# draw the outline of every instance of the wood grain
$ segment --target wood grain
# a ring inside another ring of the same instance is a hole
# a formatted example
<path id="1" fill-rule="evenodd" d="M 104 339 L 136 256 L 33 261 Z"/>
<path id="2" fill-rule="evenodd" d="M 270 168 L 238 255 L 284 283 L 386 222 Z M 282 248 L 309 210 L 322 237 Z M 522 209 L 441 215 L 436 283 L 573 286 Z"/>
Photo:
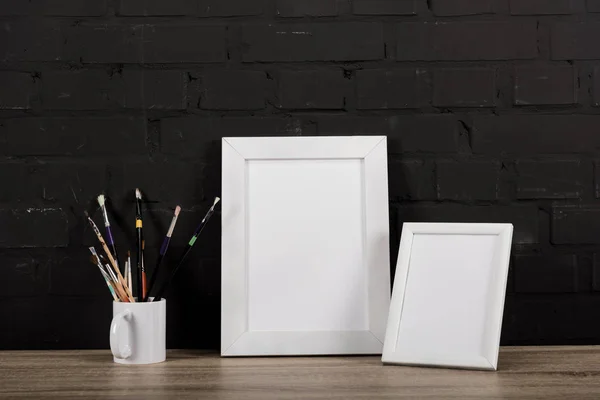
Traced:
<path id="1" fill-rule="evenodd" d="M 506 347 L 501 350 L 498 372 L 489 372 L 392 366 L 382 366 L 379 357 L 222 358 L 215 354 L 196 351 L 169 350 L 166 363 L 147 366 L 130 366 L 114 364 L 109 351 L 0 351 L 0 398 L 34 397 L 39 398 L 117 398 L 128 397 L 144 399 L 168 398 L 245 399 L 387 399 L 391 398 L 470 399 L 596 399 L 600 398 L 600 347 L 581 346 L 577 347 Z"/>

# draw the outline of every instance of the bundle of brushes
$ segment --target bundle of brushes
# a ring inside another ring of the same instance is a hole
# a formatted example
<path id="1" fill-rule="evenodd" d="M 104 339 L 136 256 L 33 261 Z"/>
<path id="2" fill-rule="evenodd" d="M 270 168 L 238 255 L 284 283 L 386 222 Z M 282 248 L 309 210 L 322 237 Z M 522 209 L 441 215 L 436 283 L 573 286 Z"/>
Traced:
<path id="1" fill-rule="evenodd" d="M 158 276 L 170 243 L 181 209 L 179 205 L 175 208 L 170 225 L 160 248 L 157 262 L 149 282 L 146 276 L 146 266 L 144 262 L 145 243 L 143 233 L 142 202 L 142 195 L 140 189 L 135 189 L 135 200 L 136 218 L 135 222 L 136 238 L 136 268 L 134 269 L 131 262 L 131 252 L 127 250 L 127 256 L 123 264 L 123 272 L 121 272 L 117 251 L 111 228 L 105 195 L 99 195 L 97 199 L 102 214 L 105 230 L 106 240 L 89 214 L 85 212 L 86 217 L 91 227 L 94 232 L 105 255 L 99 254 L 93 246 L 89 248 L 91 255 L 90 259 L 99 269 L 114 300 L 122 302 L 136 302 L 159 301 L 168 287 L 176 273 L 183 264 L 199 236 L 211 217 L 220 198 L 216 197 L 212 205 L 194 232 L 176 266 L 171 269 L 167 279 L 158 285 L 155 296 L 151 296 L 158 280 Z M 135 285 L 132 279 L 133 274 L 135 278 Z"/>

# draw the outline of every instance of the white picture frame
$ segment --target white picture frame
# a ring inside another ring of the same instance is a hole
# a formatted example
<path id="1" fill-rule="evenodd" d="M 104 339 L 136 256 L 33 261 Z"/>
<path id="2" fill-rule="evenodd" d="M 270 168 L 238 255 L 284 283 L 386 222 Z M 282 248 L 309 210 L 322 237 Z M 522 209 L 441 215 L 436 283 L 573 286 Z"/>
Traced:
<path id="1" fill-rule="evenodd" d="M 497 370 L 497 364 L 513 228 L 512 224 L 466 223 L 403 223 L 402 233 L 382 359 L 383 364 L 450 367 L 470 369 Z"/>
<path id="2" fill-rule="evenodd" d="M 280 137 L 222 138 L 222 285 L 221 356 L 329 355 L 348 354 L 381 354 L 390 300 L 389 223 L 387 169 L 387 145 L 385 136 L 355 136 L 351 137 Z"/>

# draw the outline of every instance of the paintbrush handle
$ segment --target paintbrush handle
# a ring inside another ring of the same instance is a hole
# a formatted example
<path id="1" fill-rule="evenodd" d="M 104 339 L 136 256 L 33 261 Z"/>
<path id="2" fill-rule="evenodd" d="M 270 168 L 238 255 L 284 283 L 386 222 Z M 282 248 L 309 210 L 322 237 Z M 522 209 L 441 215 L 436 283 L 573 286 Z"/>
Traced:
<path id="1" fill-rule="evenodd" d="M 101 243 L 106 254 L 110 262 L 117 274 L 118 280 L 119 278 L 119 283 L 123 286 L 125 293 L 132 303 L 133 302 L 135 301 L 131 293 L 128 289 L 123 276 L 122 275 L 119 268 L 108 247 L 106 243 L 102 239 Z"/>
<path id="2" fill-rule="evenodd" d="M 161 247 L 159 251 L 160 256 L 164 256 L 167 250 L 170 243 L 170 239 L 172 239 L 168 236 L 166 236 L 163 241 Z"/>
<path id="3" fill-rule="evenodd" d="M 190 252 L 193 246 L 188 245 L 184 253 L 179 262 L 175 268 L 171 273 L 169 277 L 160 287 L 156 295 L 152 301 L 160 301 L 165 291 L 168 287 L 179 269 Z M 195 235 L 194 238 L 198 238 Z"/>
<path id="4" fill-rule="evenodd" d="M 163 261 L 165 252 L 163 252 L 161 247 L 161 251 L 155 268 L 152 274 L 148 288 L 147 295 L 145 299 L 146 302 L 151 293 L 159 273 L 159 269 Z M 163 246 L 164 244 L 166 242 L 163 242 Z"/>
<path id="5" fill-rule="evenodd" d="M 98 239 L 110 262 L 114 269 L 118 273 L 119 282 L 122 286 L 124 284 L 124 280 L 119 269 L 118 265 L 112 255 L 102 235 L 93 221 L 88 216 L 88 219 Z M 128 295 L 129 301 L 133 302 L 135 301 L 129 290 L 125 286 L 125 293 Z"/>
<path id="6" fill-rule="evenodd" d="M 106 272 L 104 271 L 100 265 L 98 265 L 98 267 L 107 285 L 112 296 L 115 301 L 120 301 L 120 300 L 117 296 L 110 282 L 110 278 Z"/>
<path id="7" fill-rule="evenodd" d="M 112 251 L 114 259 L 118 261 L 118 257 L 116 248 L 110 226 L 105 226 L 106 229 L 107 243 L 110 247 Z"/>
<path id="8" fill-rule="evenodd" d="M 143 299 L 142 290 L 142 256 L 143 258 L 142 251 L 142 230 L 141 232 L 142 223 L 140 219 L 136 220 L 137 242 L 137 266 L 136 270 L 137 290 L 138 297 L 140 301 Z"/>

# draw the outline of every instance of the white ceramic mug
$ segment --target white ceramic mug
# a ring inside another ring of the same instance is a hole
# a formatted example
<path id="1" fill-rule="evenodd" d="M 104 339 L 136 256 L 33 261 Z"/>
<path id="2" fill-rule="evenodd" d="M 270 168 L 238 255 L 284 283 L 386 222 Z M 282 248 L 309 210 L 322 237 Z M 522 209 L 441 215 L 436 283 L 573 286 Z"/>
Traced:
<path id="1" fill-rule="evenodd" d="M 138 302 L 134 303 L 124 302 L 113 302 L 113 317 L 110 330 L 110 345 L 114 358 L 114 362 L 122 364 L 149 364 L 163 362 L 166 357 L 166 299 L 155 302 Z"/>

